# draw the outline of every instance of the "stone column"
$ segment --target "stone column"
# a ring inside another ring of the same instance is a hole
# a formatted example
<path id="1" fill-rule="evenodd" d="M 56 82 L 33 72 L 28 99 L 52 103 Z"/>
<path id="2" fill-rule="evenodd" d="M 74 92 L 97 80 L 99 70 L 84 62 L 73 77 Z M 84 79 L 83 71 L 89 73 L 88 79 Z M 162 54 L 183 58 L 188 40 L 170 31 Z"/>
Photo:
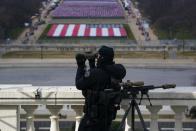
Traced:
<path id="1" fill-rule="evenodd" d="M 0 131 L 20 131 L 20 106 L 16 105 L 0 105 Z"/>
<path id="2" fill-rule="evenodd" d="M 187 106 L 171 106 L 171 108 L 175 113 L 175 130 L 173 131 L 183 131 L 183 123 L 182 122 L 185 110 L 186 110 Z"/>
<path id="3" fill-rule="evenodd" d="M 18 104 L 16 113 L 17 115 L 17 131 L 20 131 L 20 112 L 21 106 L 19 105 Z"/>
<path id="4" fill-rule="evenodd" d="M 125 122 L 125 131 L 131 131 L 131 110 L 130 110 Z M 128 105 L 121 105 L 121 107 L 125 112 L 128 108 Z"/>
<path id="5" fill-rule="evenodd" d="M 59 120 L 58 122 L 59 117 L 58 114 L 63 107 L 62 105 L 46 105 L 46 107 L 51 113 L 51 117 L 50 118 L 51 120 L 50 131 L 59 131 Z"/>
<path id="6" fill-rule="evenodd" d="M 158 131 L 159 130 L 158 125 L 158 113 L 162 108 L 162 106 L 160 105 L 155 105 L 151 106 L 146 106 L 146 107 L 149 111 L 151 113 L 150 118 L 151 118 L 150 127 L 150 131 Z"/>
<path id="7" fill-rule="evenodd" d="M 76 118 L 75 131 L 78 131 L 79 125 L 82 118 L 83 110 L 83 106 L 81 105 L 71 105 L 71 107 L 76 113 Z"/>
<path id="8" fill-rule="evenodd" d="M 38 106 L 36 105 L 22 105 L 21 107 L 25 110 L 26 114 L 26 131 L 35 131 L 34 124 L 34 114 L 33 114 L 35 110 L 36 110 Z"/>

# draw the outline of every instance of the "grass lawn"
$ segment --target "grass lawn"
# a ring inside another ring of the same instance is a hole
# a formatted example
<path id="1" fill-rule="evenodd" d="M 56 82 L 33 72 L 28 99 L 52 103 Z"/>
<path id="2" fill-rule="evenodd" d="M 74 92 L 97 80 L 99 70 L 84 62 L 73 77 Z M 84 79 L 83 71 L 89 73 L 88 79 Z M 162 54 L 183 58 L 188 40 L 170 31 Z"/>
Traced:
<path id="1" fill-rule="evenodd" d="M 21 34 L 24 29 L 24 28 L 17 27 L 19 28 L 12 29 L 8 34 L 8 38 L 15 39 Z"/>
<path id="2" fill-rule="evenodd" d="M 150 58 L 155 59 L 163 59 L 164 53 L 164 52 L 160 51 L 119 51 L 115 52 L 115 57 L 118 58 L 134 58 L 139 59 L 137 58 L 141 59 L 139 58 L 143 59 L 141 58 L 146 59 Z M 165 54 L 167 60 L 169 57 L 169 56 L 168 52 L 165 52 Z"/>
<path id="3" fill-rule="evenodd" d="M 186 39 L 184 40 L 188 39 L 186 40 L 192 40 L 196 39 L 196 37 L 192 35 L 191 34 L 189 29 L 181 28 L 178 28 L 171 30 L 172 39 L 177 39 L 181 40 Z M 169 30 L 162 30 L 155 26 L 152 26 L 153 29 L 155 33 L 159 38 L 159 39 L 163 40 L 167 40 L 170 39 L 170 35 Z"/>
<path id="4" fill-rule="evenodd" d="M 183 51 L 180 51 L 176 52 L 176 54 L 179 58 L 186 59 L 196 59 L 196 51 L 187 51 L 181 52 Z"/>
<path id="5" fill-rule="evenodd" d="M 154 51 L 116 51 L 115 54 L 115 58 L 141 58 L 145 59 L 146 58 L 159 59 L 163 59 L 164 52 Z M 41 51 L 12 51 L 14 52 L 9 52 L 3 55 L 2 58 L 41 58 Z M 42 54 L 43 58 L 75 58 L 76 53 L 78 53 L 78 51 L 43 51 Z M 168 52 L 166 52 L 166 58 L 169 58 Z"/>
<path id="6" fill-rule="evenodd" d="M 128 37 L 129 38 L 47 38 L 47 34 L 49 31 L 53 24 L 49 24 L 45 29 L 41 35 L 39 39 L 40 40 L 135 40 L 135 39 L 131 30 L 128 24 L 123 24 L 124 27 L 127 33 Z"/>

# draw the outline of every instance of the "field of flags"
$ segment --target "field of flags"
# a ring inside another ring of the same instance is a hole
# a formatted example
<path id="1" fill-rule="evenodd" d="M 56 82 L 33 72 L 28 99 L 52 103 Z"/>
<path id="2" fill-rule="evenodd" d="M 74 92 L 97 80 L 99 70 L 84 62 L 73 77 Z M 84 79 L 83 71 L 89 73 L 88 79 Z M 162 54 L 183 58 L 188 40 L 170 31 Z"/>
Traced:
<path id="1" fill-rule="evenodd" d="M 127 33 L 125 29 L 122 24 L 54 24 L 50 29 L 47 35 L 47 37 L 51 38 L 55 38 L 62 37 L 60 38 L 77 37 L 112 37 L 127 38 Z"/>
<path id="2" fill-rule="evenodd" d="M 93 2 L 116 2 L 118 0 L 64 0 L 64 2 L 74 2 L 79 1 L 77 2 L 81 1 L 86 2 L 84 1 Z"/>
<path id="3" fill-rule="evenodd" d="M 123 9 L 119 2 L 116 0 L 64 0 L 63 2 L 58 5 L 52 14 L 52 18 L 55 19 L 65 19 L 80 18 L 106 18 L 113 19 L 124 18 L 125 16 Z M 95 24 L 91 23 L 93 24 L 53 24 L 46 35 L 47 38 L 99 38 L 128 38 L 128 36 L 123 24 Z"/>
<path id="4" fill-rule="evenodd" d="M 124 13 L 122 8 L 120 4 L 116 2 L 95 2 L 81 1 L 73 2 L 68 1 L 70 2 L 64 2 L 62 3 L 57 7 L 52 15 L 52 18 L 124 18 Z"/>

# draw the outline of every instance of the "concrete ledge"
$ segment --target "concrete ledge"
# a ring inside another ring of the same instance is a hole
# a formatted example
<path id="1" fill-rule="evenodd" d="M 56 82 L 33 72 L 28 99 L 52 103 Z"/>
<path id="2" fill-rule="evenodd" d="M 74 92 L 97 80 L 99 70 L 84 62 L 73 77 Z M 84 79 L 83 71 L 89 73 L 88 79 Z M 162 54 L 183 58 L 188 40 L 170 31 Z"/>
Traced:
<path id="1" fill-rule="evenodd" d="M 68 104 L 73 105 L 83 105 L 84 103 L 84 98 L 81 91 L 77 90 L 75 86 L 31 86 L 27 85 L 27 86 L 24 85 L 20 87 L 12 88 L 15 86 L 8 86 L 0 85 L 0 105 L 38 105 L 42 104 L 51 105 L 60 105 L 64 104 L 64 105 Z M 195 106 L 196 96 L 196 87 L 175 87 L 177 88 L 167 90 L 159 89 L 154 90 L 149 93 L 151 101 L 154 105 L 166 105 L 178 105 Z M 144 98 L 142 102 L 142 105 L 149 105 L 149 103 L 148 99 L 144 96 Z M 123 99 L 121 105 L 127 105 L 130 101 L 130 99 Z M 38 89 L 40 93 L 40 99 L 35 99 L 36 89 Z M 140 96 L 139 98 L 138 96 L 138 102 L 139 100 Z"/>

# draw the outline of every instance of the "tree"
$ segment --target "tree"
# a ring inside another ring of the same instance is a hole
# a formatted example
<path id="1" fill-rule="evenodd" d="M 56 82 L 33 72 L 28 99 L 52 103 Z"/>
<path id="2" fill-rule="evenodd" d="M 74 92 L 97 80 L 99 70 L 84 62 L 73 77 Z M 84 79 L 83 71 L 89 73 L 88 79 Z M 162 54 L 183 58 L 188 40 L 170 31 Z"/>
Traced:
<path id="1" fill-rule="evenodd" d="M 1 27 L 0 34 L 0 39 L 5 39 L 7 38 L 10 31 L 14 29 L 23 27 L 25 21 L 26 22 L 30 22 L 30 17 L 36 13 L 40 7 L 41 5 L 42 0 L 1 0 L 0 3 L 0 17 L 1 15 L 0 23 Z"/>
<path id="2" fill-rule="evenodd" d="M 188 29 L 191 34 L 196 37 L 196 30 L 195 32 L 196 26 L 196 1 L 194 0 L 147 0 L 149 1 L 144 0 L 140 0 L 140 5 L 139 3 L 140 8 L 142 8 L 144 15 L 148 17 L 151 21 L 153 25 L 155 25 L 159 28 L 163 30 L 167 30 L 171 29 L 182 28 L 179 30 L 184 30 L 184 28 Z"/>

